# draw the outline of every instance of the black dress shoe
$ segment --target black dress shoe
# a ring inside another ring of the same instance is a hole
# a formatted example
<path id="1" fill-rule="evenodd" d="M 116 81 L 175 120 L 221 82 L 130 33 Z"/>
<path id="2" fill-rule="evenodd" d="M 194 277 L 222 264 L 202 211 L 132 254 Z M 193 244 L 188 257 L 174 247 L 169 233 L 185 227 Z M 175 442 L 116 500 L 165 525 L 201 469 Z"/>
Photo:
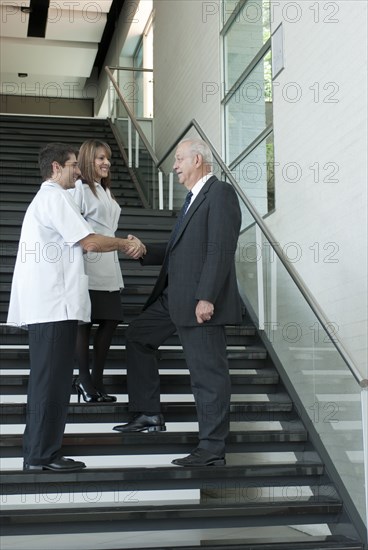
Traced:
<path id="1" fill-rule="evenodd" d="M 24 463 L 23 470 L 32 471 L 36 471 L 49 470 L 59 472 L 73 472 L 81 470 L 87 467 L 83 462 L 63 457 L 60 457 L 55 459 L 51 462 L 47 464 L 40 464 L 36 465 Z"/>
<path id="2" fill-rule="evenodd" d="M 138 432 L 145 431 L 166 431 L 166 427 L 165 425 L 163 416 L 161 414 L 153 415 L 149 416 L 144 414 L 137 414 L 131 421 L 126 424 L 122 425 L 115 426 L 113 429 L 122 433 Z"/>
<path id="3" fill-rule="evenodd" d="M 172 464 L 173 464 L 185 467 L 189 467 L 200 466 L 200 467 L 207 466 L 224 466 L 226 463 L 225 457 L 223 456 L 214 455 L 205 449 L 201 448 L 197 448 L 191 452 L 188 456 L 181 458 L 172 460 Z"/>
<path id="4" fill-rule="evenodd" d="M 100 397 L 99 400 L 101 402 L 116 402 L 117 400 L 116 396 L 110 395 L 106 393 L 99 391 L 98 392 Z"/>

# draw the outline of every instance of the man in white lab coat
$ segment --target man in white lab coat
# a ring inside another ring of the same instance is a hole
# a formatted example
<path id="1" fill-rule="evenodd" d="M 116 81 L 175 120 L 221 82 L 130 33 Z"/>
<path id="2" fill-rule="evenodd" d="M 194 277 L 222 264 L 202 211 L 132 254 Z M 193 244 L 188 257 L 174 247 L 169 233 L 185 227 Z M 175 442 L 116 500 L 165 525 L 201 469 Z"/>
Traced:
<path id="1" fill-rule="evenodd" d="M 106 252 L 119 249 L 134 258 L 140 257 L 145 249 L 138 239 L 122 239 L 94 234 L 92 229 L 82 216 L 67 189 L 74 187 L 75 181 L 80 174 L 75 149 L 62 143 L 53 143 L 46 146 L 39 154 L 39 166 L 44 182 L 29 206 L 24 218 L 12 284 L 7 324 L 29 329 L 30 374 L 28 387 L 26 424 L 23 441 L 24 460 L 23 469 L 28 470 L 50 470 L 64 472 L 78 471 L 86 467 L 84 463 L 61 456 L 61 449 L 71 391 L 77 329 L 78 322 L 90 322 L 90 306 L 87 277 L 84 272 L 83 251 Z"/>

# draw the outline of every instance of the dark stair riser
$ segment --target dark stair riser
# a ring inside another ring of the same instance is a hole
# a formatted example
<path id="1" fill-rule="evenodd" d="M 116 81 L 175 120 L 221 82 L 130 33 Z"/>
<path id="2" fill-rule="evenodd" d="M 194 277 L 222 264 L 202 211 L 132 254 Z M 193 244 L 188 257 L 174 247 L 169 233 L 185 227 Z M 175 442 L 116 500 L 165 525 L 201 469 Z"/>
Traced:
<path id="1" fill-rule="evenodd" d="M 315 502 L 309 502 L 293 503 L 277 502 L 268 504 L 255 502 L 251 505 L 236 506 L 230 505 L 206 507 L 205 505 L 174 507 L 147 507 L 143 505 L 134 507 L 130 506 L 93 510 L 54 511 L 32 512 L 26 517 L 19 515 L 15 516 L 4 514 L 1 523 L 3 533 L 9 532 L 14 535 L 17 528 L 22 530 L 22 534 L 42 534 L 49 529 L 53 532 L 85 532 L 118 531 L 122 532 L 137 531 L 148 531 L 186 529 L 236 528 L 244 527 L 250 519 L 253 526 L 312 524 L 322 516 L 326 522 L 337 522 L 342 508 L 341 504 L 338 500 Z M 45 515 L 47 520 L 45 525 Z"/>
<path id="2" fill-rule="evenodd" d="M 293 410 L 292 403 L 286 400 L 285 402 L 273 403 L 268 401 L 253 403 L 233 403 L 230 407 L 230 422 L 274 422 L 293 421 L 298 422 L 298 417 Z M 84 404 L 70 404 L 67 419 L 67 423 L 109 423 L 120 424 L 131 420 L 127 405 L 118 403 L 113 406 L 107 403 Z M 162 403 L 161 408 L 167 422 L 197 422 L 197 415 L 194 403 L 176 404 Z M 24 424 L 26 417 L 26 404 L 2 404 L 0 407 L 2 424 Z M 50 407 L 50 415 L 58 414 L 56 409 Z"/>
<path id="3" fill-rule="evenodd" d="M 281 463 L 250 465 L 198 468 L 183 468 L 172 466 L 157 466 L 153 468 L 133 468 L 88 469 L 81 472 L 64 474 L 56 473 L 50 471 L 40 472 L 7 471 L 0 476 L 2 495 L 33 494 L 41 492 L 72 493 L 89 492 L 98 490 L 119 492 L 128 490 L 187 489 L 197 488 L 204 489 L 209 487 L 223 490 L 238 487 L 276 486 L 275 487 L 311 485 L 325 485 L 329 483 L 322 464 L 309 461 L 300 461 L 295 464 Z"/>
<path id="4" fill-rule="evenodd" d="M 251 345 L 260 344 L 259 338 L 255 331 L 254 327 L 249 325 L 241 325 L 237 326 L 227 326 L 226 331 L 227 345 Z M 0 328 L 0 338 L 2 345 L 28 345 L 28 330 L 14 328 L 9 325 L 2 325 Z M 126 345 L 125 333 L 127 326 L 120 323 L 115 331 L 113 338 L 112 345 Z M 123 293 L 126 294 L 141 295 L 148 296 L 150 288 L 134 286 L 124 289 Z M 165 342 L 166 345 L 175 345 L 180 346 L 180 341 L 176 333 Z M 96 327 L 92 327 L 92 335 L 95 333 Z M 0 282 L 0 290 L 2 286 Z"/>
<path id="5" fill-rule="evenodd" d="M 83 434 L 72 434 L 64 435 L 63 444 L 63 454 L 69 456 L 104 456 L 146 454 L 187 453 L 196 446 L 198 441 L 197 433 L 174 432 L 123 434 L 113 432 L 87 435 Z M 304 452 L 312 450 L 308 442 L 307 434 L 303 427 L 298 428 L 291 423 L 285 423 L 283 430 L 264 430 L 248 432 L 231 432 L 227 439 L 227 453 L 246 452 L 296 452 Z M 22 435 L 2 435 L 0 439 L 1 452 L 3 457 L 22 457 Z"/>
<path id="6" fill-rule="evenodd" d="M 252 393 L 268 393 L 272 392 L 273 385 L 277 385 L 279 381 L 277 371 L 268 369 L 260 369 L 259 372 L 237 375 L 231 373 L 231 380 L 233 393 L 246 393 L 248 384 L 252 386 Z M 191 394 L 190 376 L 186 374 L 179 376 L 172 374 L 169 375 L 163 374 L 160 378 L 161 393 L 167 394 Z M 28 375 L 1 375 L 2 395 L 24 395 L 27 393 L 28 379 Z M 127 384 L 125 375 L 104 375 L 104 385 L 111 391 L 127 394 Z"/>

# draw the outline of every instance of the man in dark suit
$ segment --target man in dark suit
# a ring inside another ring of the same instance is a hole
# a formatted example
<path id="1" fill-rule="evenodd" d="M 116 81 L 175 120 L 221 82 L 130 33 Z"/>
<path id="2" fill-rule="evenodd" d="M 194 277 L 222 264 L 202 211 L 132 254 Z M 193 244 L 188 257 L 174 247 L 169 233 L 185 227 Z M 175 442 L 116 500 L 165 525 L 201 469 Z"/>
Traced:
<path id="1" fill-rule="evenodd" d="M 174 464 L 184 466 L 225 465 L 225 440 L 229 431 L 229 410 L 231 389 L 226 349 L 225 325 L 240 323 L 242 310 L 237 284 L 234 259 L 241 222 L 241 212 L 236 194 L 232 186 L 217 179 L 211 172 L 212 154 L 206 143 L 198 139 L 186 139 L 179 144 L 176 150 L 174 168 L 180 182 L 189 192 L 168 244 L 147 245 L 146 255 L 141 259 L 142 265 L 163 265 L 152 293 L 139 317 L 131 323 L 127 331 L 127 378 L 129 398 L 129 410 L 135 415 L 129 423 L 114 427 L 118 431 L 124 433 L 140 431 L 166 431 L 164 419 L 160 411 L 160 384 L 157 359 L 157 348 L 176 330 L 182 344 L 191 379 L 191 385 L 196 405 L 199 427 L 199 444 L 187 457 L 172 460 Z"/>

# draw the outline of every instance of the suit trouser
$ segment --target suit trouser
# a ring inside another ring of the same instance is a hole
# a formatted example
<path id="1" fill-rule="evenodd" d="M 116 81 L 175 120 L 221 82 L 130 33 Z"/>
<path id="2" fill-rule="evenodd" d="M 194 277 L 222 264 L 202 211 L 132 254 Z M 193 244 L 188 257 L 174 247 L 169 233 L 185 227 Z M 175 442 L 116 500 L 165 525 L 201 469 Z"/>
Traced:
<path id="1" fill-rule="evenodd" d="M 172 334 L 177 330 L 183 349 L 191 380 L 191 385 L 196 405 L 199 428 L 199 446 L 219 455 L 225 452 L 225 440 L 229 431 L 229 414 L 231 386 L 226 350 L 225 327 L 205 324 L 191 327 L 175 327 L 169 315 L 167 293 L 167 288 L 158 300 L 141 313 L 130 325 L 127 331 L 127 379 L 130 411 L 158 413 L 160 409 L 160 381 L 158 368 L 159 346 Z"/>
<path id="2" fill-rule="evenodd" d="M 47 464 L 59 455 L 62 444 L 72 384 L 77 328 L 78 322 L 73 320 L 29 325 L 30 372 L 27 397 L 26 425 L 23 440 L 23 446 L 24 462 L 30 464 Z"/>

